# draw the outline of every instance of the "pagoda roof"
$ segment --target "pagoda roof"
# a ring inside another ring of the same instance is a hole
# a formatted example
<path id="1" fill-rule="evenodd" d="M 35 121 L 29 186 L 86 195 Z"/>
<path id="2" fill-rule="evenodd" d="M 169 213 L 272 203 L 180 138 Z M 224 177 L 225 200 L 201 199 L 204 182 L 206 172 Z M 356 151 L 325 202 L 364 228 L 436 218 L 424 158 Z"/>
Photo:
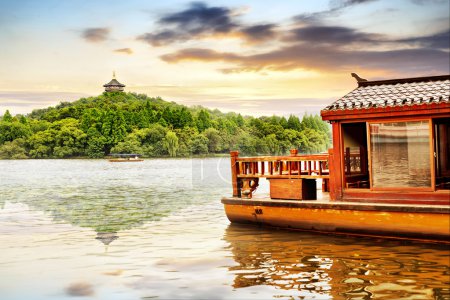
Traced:
<path id="1" fill-rule="evenodd" d="M 382 110 L 387 109 L 395 109 L 410 108 L 427 105 L 436 104 L 445 106 L 450 105 L 450 75 L 435 76 L 395 79 L 374 81 L 358 80 L 358 87 L 349 93 L 334 102 L 321 111 L 322 116 L 338 113 L 339 114 L 345 113 L 358 114 L 364 113 L 370 109 Z"/>
<path id="2" fill-rule="evenodd" d="M 120 83 L 121 82 L 119 82 L 114 78 L 108 83 L 103 85 L 103 87 L 115 86 L 124 87 L 125 87 L 125 85 Z"/>

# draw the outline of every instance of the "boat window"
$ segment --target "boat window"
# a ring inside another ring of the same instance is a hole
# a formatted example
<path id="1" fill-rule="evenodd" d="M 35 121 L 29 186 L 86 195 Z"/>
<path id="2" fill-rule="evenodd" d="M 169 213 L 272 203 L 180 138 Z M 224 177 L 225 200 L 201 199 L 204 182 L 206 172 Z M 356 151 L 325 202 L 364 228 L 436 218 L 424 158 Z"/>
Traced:
<path id="1" fill-rule="evenodd" d="M 372 182 L 373 188 L 407 187 L 418 188 L 431 187 L 431 168 L 430 145 L 430 124 L 428 120 L 422 121 L 399 122 L 385 123 L 370 123 L 370 149 Z"/>

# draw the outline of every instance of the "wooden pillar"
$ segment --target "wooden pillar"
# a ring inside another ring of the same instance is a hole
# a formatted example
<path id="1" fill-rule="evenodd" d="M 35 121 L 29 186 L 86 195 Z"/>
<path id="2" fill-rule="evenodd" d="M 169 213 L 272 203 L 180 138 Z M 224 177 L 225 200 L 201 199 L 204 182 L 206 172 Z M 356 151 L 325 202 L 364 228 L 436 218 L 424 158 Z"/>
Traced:
<path id="1" fill-rule="evenodd" d="M 345 173 L 346 175 L 350 175 L 351 173 L 351 156 L 350 147 L 346 147 L 345 150 L 345 162 L 346 168 Z"/>
<path id="2" fill-rule="evenodd" d="M 362 174 L 368 174 L 368 164 L 367 162 L 368 160 L 366 148 L 363 146 L 361 146 L 360 149 L 360 169 Z"/>
<path id="3" fill-rule="evenodd" d="M 332 125 L 333 143 L 332 156 L 329 161 L 330 175 L 330 199 L 335 200 L 342 200 L 343 196 L 343 176 L 345 167 L 342 161 L 343 151 L 341 145 L 341 138 L 340 123 L 338 122 L 333 122 Z"/>
<path id="4" fill-rule="evenodd" d="M 329 179 L 328 186 L 330 198 L 330 200 L 336 200 L 336 188 L 335 177 L 334 162 L 333 164 L 334 158 L 334 151 L 333 149 L 329 149 L 328 152 L 328 161 Z"/>
<path id="5" fill-rule="evenodd" d="M 237 176 L 239 172 L 237 162 L 237 160 L 239 153 L 238 151 L 230 151 L 231 163 L 231 173 L 232 181 L 233 197 L 239 197 L 238 179 Z"/>

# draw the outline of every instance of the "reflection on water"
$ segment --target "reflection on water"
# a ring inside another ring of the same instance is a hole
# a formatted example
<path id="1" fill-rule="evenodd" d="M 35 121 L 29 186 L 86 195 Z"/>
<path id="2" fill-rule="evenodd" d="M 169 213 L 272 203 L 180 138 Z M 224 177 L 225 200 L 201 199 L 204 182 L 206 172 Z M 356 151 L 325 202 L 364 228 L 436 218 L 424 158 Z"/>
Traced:
<path id="1" fill-rule="evenodd" d="M 450 296 L 449 287 L 450 282 L 448 246 L 441 246 L 430 244 L 416 244 L 409 241 L 402 241 L 355 237 L 344 237 L 282 231 L 278 231 L 258 229 L 252 226 L 238 226 L 234 224 L 227 228 L 225 238 L 230 244 L 230 249 L 238 265 L 228 268 L 236 276 L 233 285 L 236 289 L 259 285 L 274 286 L 278 291 L 276 297 L 285 297 L 328 298 L 337 297 L 347 299 L 401 299 L 443 299 Z"/>
<path id="2" fill-rule="evenodd" d="M 2 181 L 0 207 L 4 206 L 5 200 L 14 203 L 24 203 L 36 210 L 45 212 L 51 216 L 55 222 L 63 222 L 82 227 L 94 229 L 98 233 L 96 238 L 107 245 L 119 237 L 116 232 L 140 226 L 146 222 L 159 220 L 171 213 L 201 200 L 192 196 L 198 196 L 195 189 L 205 183 L 196 184 L 197 170 L 193 172 L 193 165 L 191 161 L 172 160 L 155 160 L 142 164 L 113 164 L 108 162 L 90 161 L 67 161 L 54 160 L 45 162 L 45 169 L 37 168 L 43 161 L 31 161 L 17 162 L 7 170 L 2 171 L 11 173 Z"/>
<path id="3" fill-rule="evenodd" d="M 449 299 L 449 246 L 402 241 L 322 235 L 266 229 L 252 226 L 230 225 L 223 212 L 220 197 L 231 193 L 229 178 L 229 161 L 217 159 L 193 160 L 147 160 L 141 164 L 112 164 L 104 161 L 58 160 L 0 161 L 0 294 L 2 299 L 75 299 L 145 299 L 270 299 L 274 298 L 297 299 Z M 258 194 L 267 188 L 267 183 L 262 182 Z"/>

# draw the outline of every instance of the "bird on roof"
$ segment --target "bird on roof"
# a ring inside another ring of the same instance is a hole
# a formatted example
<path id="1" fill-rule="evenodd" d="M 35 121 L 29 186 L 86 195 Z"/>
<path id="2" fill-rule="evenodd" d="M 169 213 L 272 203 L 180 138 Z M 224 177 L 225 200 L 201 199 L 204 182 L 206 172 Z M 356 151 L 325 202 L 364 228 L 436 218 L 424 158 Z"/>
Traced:
<path id="1" fill-rule="evenodd" d="M 369 80 L 360 77 L 355 73 L 351 73 L 351 76 L 355 78 L 359 84 L 359 82 L 364 82 Z"/>

